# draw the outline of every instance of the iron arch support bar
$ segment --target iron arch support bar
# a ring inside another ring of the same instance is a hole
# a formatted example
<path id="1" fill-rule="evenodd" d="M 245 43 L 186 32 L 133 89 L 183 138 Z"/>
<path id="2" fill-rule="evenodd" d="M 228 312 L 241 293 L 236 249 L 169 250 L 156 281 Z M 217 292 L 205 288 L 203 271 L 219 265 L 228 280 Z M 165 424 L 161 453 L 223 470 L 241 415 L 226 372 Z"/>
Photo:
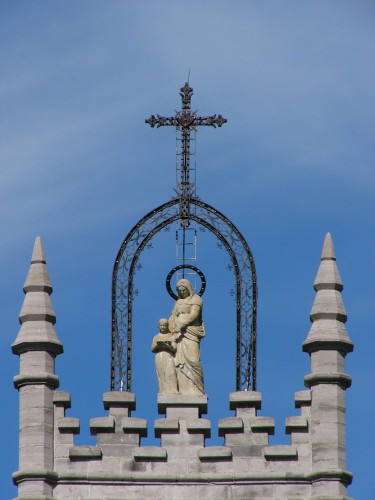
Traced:
<path id="1" fill-rule="evenodd" d="M 247 358 L 247 368 L 241 363 L 242 369 L 241 382 L 237 385 L 236 390 L 247 390 L 251 388 L 256 391 L 257 379 L 257 361 L 256 357 L 257 349 L 257 278 L 254 258 L 246 240 L 236 226 L 220 211 L 197 198 L 192 198 L 190 203 L 203 211 L 204 216 L 210 218 L 215 227 L 227 234 L 229 229 L 228 238 L 234 251 L 237 247 L 236 255 L 241 263 L 241 287 L 242 291 L 241 302 L 241 349 L 245 351 L 241 356 Z"/>
<path id="2" fill-rule="evenodd" d="M 121 390 L 125 389 L 123 377 L 127 371 L 127 367 L 129 363 L 131 354 L 131 333 L 128 323 L 132 321 L 132 313 L 131 306 L 132 302 L 133 288 L 129 288 L 130 268 L 134 254 L 147 233 L 161 220 L 167 219 L 179 208 L 175 206 L 179 203 L 179 198 L 174 198 L 151 211 L 138 221 L 133 227 L 123 241 L 117 254 L 114 265 L 112 276 L 112 298 L 111 353 L 111 382 L 110 386 L 111 390 Z M 125 381 L 126 390 L 130 391 L 129 381 Z M 150 230 L 147 224 L 151 221 Z"/>
<path id="3" fill-rule="evenodd" d="M 151 239 L 165 227 L 173 223 L 179 219 L 179 214 L 176 214 L 170 218 L 164 221 L 149 232 L 141 243 L 140 243 L 132 260 L 129 276 L 128 322 L 128 336 L 127 341 L 128 345 L 127 352 L 127 368 L 126 372 L 127 388 L 130 392 L 131 384 L 132 336 L 132 313 L 133 291 L 133 281 L 138 260 L 140 255 Z M 235 273 L 236 289 L 236 323 L 237 327 L 236 334 L 236 387 L 241 379 L 241 351 L 240 311 L 241 281 L 239 265 L 237 259 L 228 242 L 219 231 L 205 220 L 195 216 L 190 217 L 198 223 L 205 227 L 217 237 L 225 247 L 231 258 L 233 267 Z"/>
<path id="4" fill-rule="evenodd" d="M 114 266 L 112 284 L 111 390 L 131 390 L 132 323 L 133 281 L 138 259 L 141 253 L 155 234 L 179 219 L 179 198 L 175 198 L 150 212 L 135 225 L 123 242 L 117 255 Z M 201 215 L 197 215 L 192 211 L 191 218 L 214 234 L 224 246 L 231 258 L 236 278 L 236 342 L 237 346 L 236 357 L 236 390 L 256 389 L 256 303 L 257 295 L 255 267 L 249 247 L 239 231 L 223 214 L 198 199 L 192 198 L 190 202 L 201 210 Z M 249 295 L 252 295 L 251 306 L 249 309 Z M 251 272 L 251 281 L 249 277 L 249 268 Z M 126 373 L 126 383 L 123 381 Z"/>

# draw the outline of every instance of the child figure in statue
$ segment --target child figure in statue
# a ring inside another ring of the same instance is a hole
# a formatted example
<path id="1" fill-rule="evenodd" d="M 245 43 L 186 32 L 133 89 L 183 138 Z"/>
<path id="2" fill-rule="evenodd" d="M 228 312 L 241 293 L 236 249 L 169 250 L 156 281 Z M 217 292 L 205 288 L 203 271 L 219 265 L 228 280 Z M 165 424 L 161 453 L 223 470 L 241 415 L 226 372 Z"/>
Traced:
<path id="1" fill-rule="evenodd" d="M 178 393 L 177 382 L 177 378 L 174 358 L 177 348 L 175 340 L 176 335 L 172 334 L 169 329 L 169 321 L 165 318 L 161 318 L 158 323 L 159 329 L 158 334 L 154 336 L 151 347 L 152 352 L 156 352 L 155 361 L 160 393 Z"/>

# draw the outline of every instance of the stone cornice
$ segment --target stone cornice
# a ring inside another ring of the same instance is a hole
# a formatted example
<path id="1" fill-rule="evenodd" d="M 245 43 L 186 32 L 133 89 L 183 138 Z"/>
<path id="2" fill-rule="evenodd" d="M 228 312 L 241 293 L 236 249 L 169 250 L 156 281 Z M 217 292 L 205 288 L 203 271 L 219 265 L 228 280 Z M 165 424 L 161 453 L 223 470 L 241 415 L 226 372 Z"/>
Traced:
<path id="1" fill-rule="evenodd" d="M 21 323 L 22 324 L 28 321 L 46 321 L 50 323 L 55 324 L 56 323 L 56 319 L 55 315 L 51 313 L 45 312 L 37 313 L 31 312 L 24 314 L 20 314 L 19 319 Z"/>
<path id="2" fill-rule="evenodd" d="M 59 476 L 58 472 L 52 470 L 44 469 L 27 469 L 25 470 L 21 470 L 17 471 L 12 474 L 13 481 L 16 485 L 23 481 L 28 480 L 44 480 L 52 484 L 56 484 Z M 33 496 L 32 499 L 37 498 Z M 45 498 L 44 496 L 41 498 Z"/>
<path id="3" fill-rule="evenodd" d="M 325 338 L 314 339 L 312 338 L 305 341 L 302 346 L 303 351 L 309 353 L 322 350 L 332 350 L 341 351 L 347 353 L 352 352 L 354 347 L 353 343 L 349 340 L 342 340 L 330 338 L 323 339 Z"/>
<path id="4" fill-rule="evenodd" d="M 305 385 L 310 388 L 317 385 L 322 384 L 335 384 L 340 386 L 345 389 L 351 387 L 351 378 L 349 375 L 342 373 L 313 373 L 305 376 L 304 379 Z"/>
<path id="5" fill-rule="evenodd" d="M 63 351 L 63 345 L 57 339 L 56 341 L 50 340 L 40 340 L 36 339 L 34 340 L 28 339 L 12 344 L 12 350 L 13 354 L 21 354 L 25 352 L 32 351 L 45 351 L 53 353 L 55 355 L 61 354 Z"/>
<path id="6" fill-rule="evenodd" d="M 58 483 L 71 482 L 75 482 L 95 484 L 96 483 L 120 483 L 124 484 L 141 482 L 158 484 L 163 483 L 191 483 L 213 483 L 218 482 L 231 484 L 235 482 L 250 483 L 266 483 L 278 481 L 295 483 L 298 482 L 309 484 L 321 480 L 338 480 L 347 485 L 351 484 L 353 475 L 348 471 L 343 469 L 336 469 L 332 470 L 320 470 L 307 473 L 287 472 L 232 473 L 207 473 L 186 475 L 180 474 L 164 474 L 159 472 L 152 474 L 152 473 L 136 471 L 130 472 L 124 472 L 120 474 L 100 472 L 89 472 L 85 473 L 73 472 L 64 472 L 59 474 Z"/>
<path id="7" fill-rule="evenodd" d="M 16 375 L 13 379 L 14 385 L 17 389 L 26 385 L 46 385 L 56 389 L 59 385 L 59 377 L 53 373 L 46 373 L 32 374 L 26 374 L 28 373 Z"/>

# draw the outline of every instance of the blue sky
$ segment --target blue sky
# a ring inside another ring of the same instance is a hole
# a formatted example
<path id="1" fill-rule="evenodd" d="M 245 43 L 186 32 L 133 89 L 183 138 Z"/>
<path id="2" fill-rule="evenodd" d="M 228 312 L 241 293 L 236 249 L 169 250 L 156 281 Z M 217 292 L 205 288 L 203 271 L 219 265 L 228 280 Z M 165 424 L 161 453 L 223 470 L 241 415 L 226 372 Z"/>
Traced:
<path id="1" fill-rule="evenodd" d="M 355 473 L 349 496 L 371 500 L 375 405 L 373 396 L 375 339 L 371 312 L 375 298 L 373 285 L 375 242 L 373 215 L 375 207 L 374 137 L 375 133 L 374 3 L 370 1 L 262 1 L 191 1 L 137 2 L 115 1 L 2 1 L 0 7 L 0 89 L 1 121 L 0 130 L 1 268 L 0 403 L 2 410 L 2 451 L 8 453 L 1 470 L 1 499 L 16 496 L 10 474 L 17 469 L 18 397 L 11 378 L 18 373 L 18 359 L 9 351 L 19 329 L 17 320 L 23 297 L 22 289 L 36 235 L 42 235 L 54 291 L 52 298 L 57 316 L 56 329 L 66 351 L 55 364 L 61 389 L 72 392 L 71 416 L 81 417 L 80 443 L 95 442 L 88 429 L 89 417 L 104 415 L 102 393 L 109 389 L 110 332 L 110 293 L 112 265 L 123 238 L 142 215 L 172 197 L 175 180 L 175 135 L 172 129 L 150 129 L 143 120 L 155 113 L 170 115 L 180 106 L 179 89 L 189 74 L 194 93 L 192 107 L 202 114 L 222 113 L 229 121 L 220 129 L 201 129 L 197 136 L 197 175 L 199 196 L 226 214 L 244 234 L 255 256 L 259 285 L 258 386 L 263 396 L 262 415 L 275 417 L 277 431 L 272 443 L 289 442 L 284 433 L 284 418 L 297 413 L 293 404 L 294 391 L 303 390 L 303 376 L 309 372 L 309 357 L 300 350 L 310 328 L 309 313 L 315 295 L 312 287 L 326 231 L 331 231 L 344 287 L 343 297 L 349 317 L 347 328 L 356 350 L 347 357 L 347 371 L 354 379 L 347 393 L 347 429 L 348 469 Z M 232 281 L 224 251 L 216 249 L 215 241 L 202 233 L 198 240 L 198 266 L 207 274 L 208 284 L 204 299 L 207 336 L 201 346 L 212 427 L 218 419 L 229 415 L 228 392 L 235 389 Z M 153 248 L 142 255 L 143 268 L 137 275 L 134 376 L 138 416 L 149 419 L 149 443 L 152 439 L 152 421 L 157 418 L 156 399 L 157 388 L 150 345 L 159 317 L 168 315 L 173 305 L 164 288 L 165 275 L 175 264 L 174 232 L 157 237 Z M 211 443 L 220 441 L 214 431 Z"/>

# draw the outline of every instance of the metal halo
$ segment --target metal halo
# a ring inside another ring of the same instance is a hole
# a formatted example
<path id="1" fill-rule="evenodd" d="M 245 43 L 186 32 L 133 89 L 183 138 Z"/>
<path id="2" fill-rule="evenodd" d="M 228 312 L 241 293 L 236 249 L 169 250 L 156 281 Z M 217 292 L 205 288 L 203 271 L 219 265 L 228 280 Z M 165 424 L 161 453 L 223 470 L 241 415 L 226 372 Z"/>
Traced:
<path id="1" fill-rule="evenodd" d="M 196 267 L 190 264 L 180 264 L 175 267 L 171 270 L 167 276 L 166 281 L 166 288 L 170 296 L 176 300 L 178 299 L 178 297 L 173 291 L 170 283 L 172 277 L 174 273 L 181 269 L 190 269 L 197 273 L 201 280 L 201 288 L 199 292 L 198 293 L 199 296 L 202 296 L 206 288 L 206 280 L 204 275 L 202 271 Z"/>

